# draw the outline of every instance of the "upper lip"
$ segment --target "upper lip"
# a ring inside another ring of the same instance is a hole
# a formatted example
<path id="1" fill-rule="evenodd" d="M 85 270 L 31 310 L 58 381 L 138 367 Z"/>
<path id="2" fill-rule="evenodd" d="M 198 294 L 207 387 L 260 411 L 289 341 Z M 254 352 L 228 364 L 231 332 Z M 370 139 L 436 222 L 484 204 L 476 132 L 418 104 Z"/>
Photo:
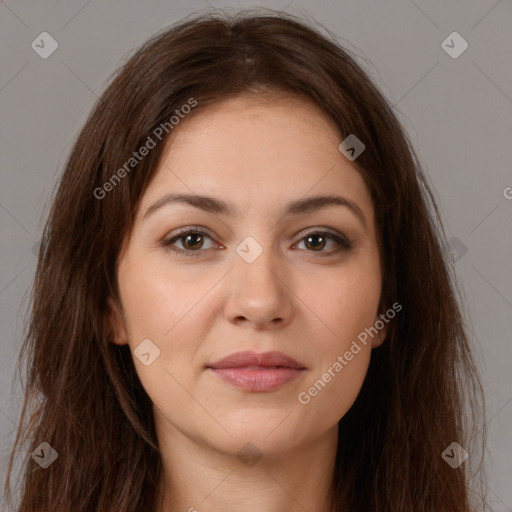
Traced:
<path id="1" fill-rule="evenodd" d="M 221 369 L 246 367 L 250 366 L 265 367 L 283 367 L 295 369 L 304 369 L 304 366 L 299 363 L 292 358 L 280 352 L 276 351 L 261 353 L 257 353 L 248 351 L 232 353 L 224 358 L 207 365 L 207 368 Z"/>

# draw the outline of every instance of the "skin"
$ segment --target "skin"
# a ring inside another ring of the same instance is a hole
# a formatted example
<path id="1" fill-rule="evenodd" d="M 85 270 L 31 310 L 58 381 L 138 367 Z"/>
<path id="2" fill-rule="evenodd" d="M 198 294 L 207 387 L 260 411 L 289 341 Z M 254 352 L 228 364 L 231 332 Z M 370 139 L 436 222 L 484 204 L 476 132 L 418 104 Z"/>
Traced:
<path id="1" fill-rule="evenodd" d="M 372 198 L 360 174 L 337 148 L 342 139 L 333 123 L 314 104 L 291 95 L 244 95 L 219 102 L 188 117 L 173 131 L 160 166 L 143 197 L 135 227 L 120 256 L 118 269 L 121 309 L 113 308 L 117 344 L 129 344 L 132 351 L 145 339 L 151 339 L 161 354 L 147 367 L 136 356 L 133 361 L 142 384 L 151 399 L 164 469 L 162 481 L 163 500 L 157 510 L 267 512 L 299 511 L 327 512 L 337 444 L 337 424 L 357 398 L 366 374 L 372 349 L 383 343 L 387 328 L 381 330 L 306 406 L 298 402 L 298 393 L 308 390 L 366 328 L 378 321 L 382 277 Z M 204 366 L 241 349 L 259 353 L 278 349 L 307 367 L 298 379 L 270 392 L 246 392 L 226 383 Z M 148 208 L 168 193 L 191 193 L 208 195 L 229 202 L 239 215 L 233 216 L 206 212 L 187 204 L 167 204 L 142 219 Z M 337 194 L 355 203 L 364 215 L 364 222 L 347 207 L 331 205 L 305 214 L 283 216 L 283 205 L 305 197 Z M 194 253 L 188 258 L 161 244 L 186 226 L 199 226 L 208 234 L 202 239 L 176 239 L 173 246 Z M 308 239 L 305 232 L 329 228 L 352 242 L 352 249 L 344 250 L 334 240 Z M 235 250 L 250 235 L 264 250 L 254 262 L 248 264 Z M 262 456 L 253 467 L 243 463 L 236 454 L 249 441 Z"/>

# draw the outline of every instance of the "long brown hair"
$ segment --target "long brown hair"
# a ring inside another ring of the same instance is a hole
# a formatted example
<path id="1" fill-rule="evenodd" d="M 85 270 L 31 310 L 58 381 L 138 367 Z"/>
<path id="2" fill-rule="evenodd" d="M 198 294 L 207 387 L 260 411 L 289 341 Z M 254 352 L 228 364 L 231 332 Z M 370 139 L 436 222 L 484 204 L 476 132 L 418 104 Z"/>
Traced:
<path id="1" fill-rule="evenodd" d="M 347 49 L 303 21 L 281 13 L 241 12 L 231 16 L 210 14 L 190 18 L 150 39 L 123 65 L 94 108 L 71 150 L 43 235 L 33 292 L 33 306 L 20 361 L 26 363 L 25 399 L 5 488 L 12 499 L 9 481 L 16 454 L 25 454 L 18 510 L 22 512 L 43 511 L 154 511 L 159 493 L 161 465 L 149 399 L 136 374 L 129 348 L 108 342 L 112 334 L 107 298 L 120 305 L 115 269 L 123 242 L 130 235 L 140 200 L 161 160 L 166 137 L 122 177 L 118 171 L 163 123 L 169 128 L 169 118 L 192 98 L 197 102 L 194 112 L 226 97 L 248 92 L 280 91 L 296 94 L 315 102 L 338 127 L 342 139 L 353 133 L 367 146 L 356 162 L 372 195 L 381 242 L 383 276 L 381 310 L 396 302 L 403 306 L 382 346 L 373 350 L 368 374 L 356 402 L 339 423 L 339 442 L 333 485 L 333 510 L 360 512 L 414 512 L 439 511 L 464 512 L 485 506 L 482 493 L 472 494 L 469 461 L 454 469 L 440 455 L 454 441 L 469 451 L 471 464 L 484 445 L 477 421 L 483 410 L 483 397 L 453 270 L 446 258 L 444 231 L 434 196 L 407 137 L 391 107 Z M 43 470 L 29 455 L 44 441 L 58 452 L 58 460 Z M 116 174 L 121 178 L 108 188 L 104 186 Z"/>

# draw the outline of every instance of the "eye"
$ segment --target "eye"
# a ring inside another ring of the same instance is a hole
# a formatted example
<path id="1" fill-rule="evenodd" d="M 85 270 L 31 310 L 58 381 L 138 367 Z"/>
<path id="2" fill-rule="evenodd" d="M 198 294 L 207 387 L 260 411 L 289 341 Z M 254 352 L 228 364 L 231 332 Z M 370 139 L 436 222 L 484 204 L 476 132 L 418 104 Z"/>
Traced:
<path id="1" fill-rule="evenodd" d="M 308 233 L 299 241 L 297 245 L 304 243 L 304 245 L 309 252 L 315 252 L 319 256 L 327 256 L 335 254 L 343 250 L 348 250 L 352 248 L 352 244 L 345 238 L 336 234 L 326 231 L 313 231 Z M 328 242 L 335 246 L 335 250 L 325 251 L 325 247 L 329 245 Z"/>
<path id="2" fill-rule="evenodd" d="M 200 249 L 205 249 L 205 240 L 210 239 L 214 244 L 206 249 L 215 247 L 215 243 L 209 234 L 196 228 L 188 228 L 188 229 L 162 242 L 163 246 L 172 250 L 181 255 L 188 256 L 194 256 L 202 250 Z M 176 247 L 175 242 L 180 243 L 182 247 Z"/>

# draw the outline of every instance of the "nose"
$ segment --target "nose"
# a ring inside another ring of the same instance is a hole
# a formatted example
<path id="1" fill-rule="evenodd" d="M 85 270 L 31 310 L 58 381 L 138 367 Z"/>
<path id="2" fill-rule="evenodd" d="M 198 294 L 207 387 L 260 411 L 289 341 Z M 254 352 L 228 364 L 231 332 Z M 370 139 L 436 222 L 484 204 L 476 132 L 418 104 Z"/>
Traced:
<path id="1" fill-rule="evenodd" d="M 245 325 L 260 330 L 282 328 L 291 322 L 294 310 L 294 297 L 291 276 L 282 265 L 278 265 L 270 251 L 264 251 L 253 263 L 248 263 L 241 258 L 237 257 L 235 263 L 235 268 L 230 272 L 226 283 L 228 296 L 225 306 L 225 316 L 230 322 L 241 326 Z"/>

